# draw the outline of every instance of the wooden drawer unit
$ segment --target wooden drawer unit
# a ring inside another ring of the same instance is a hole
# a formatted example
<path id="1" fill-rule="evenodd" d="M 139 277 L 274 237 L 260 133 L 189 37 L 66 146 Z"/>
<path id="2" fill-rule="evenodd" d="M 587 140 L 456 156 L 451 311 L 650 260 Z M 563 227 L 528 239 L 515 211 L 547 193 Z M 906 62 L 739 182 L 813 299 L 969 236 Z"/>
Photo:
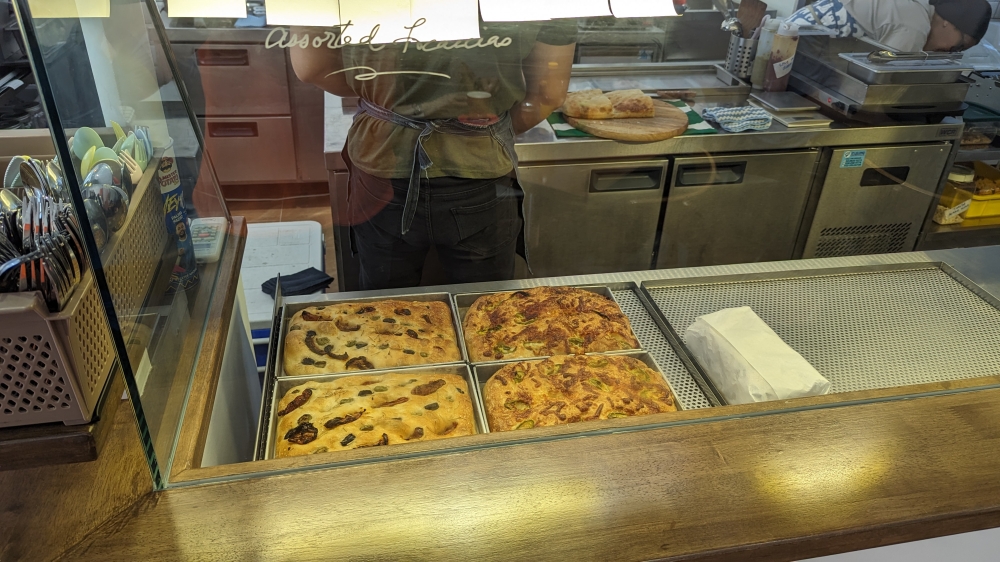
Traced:
<path id="1" fill-rule="evenodd" d="M 265 49 L 263 45 L 237 44 L 197 44 L 173 43 L 173 48 L 193 105 L 200 116 L 210 117 L 240 115 L 286 115 L 291 114 L 285 52 L 281 49 Z"/>
<path id="2" fill-rule="evenodd" d="M 205 133 L 205 140 L 219 179 L 221 183 L 292 181 L 297 179 L 297 174 L 291 117 L 271 117 L 235 118 L 210 118 L 201 120 Z"/>

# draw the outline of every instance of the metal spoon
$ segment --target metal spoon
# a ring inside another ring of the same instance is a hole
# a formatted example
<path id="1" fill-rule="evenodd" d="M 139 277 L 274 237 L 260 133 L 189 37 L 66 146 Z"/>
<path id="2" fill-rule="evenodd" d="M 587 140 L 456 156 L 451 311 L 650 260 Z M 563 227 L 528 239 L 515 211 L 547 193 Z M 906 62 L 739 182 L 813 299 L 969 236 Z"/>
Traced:
<path id="1" fill-rule="evenodd" d="M 0 188 L 0 210 L 7 212 L 14 211 L 22 207 L 22 202 L 20 198 L 7 188 Z"/>

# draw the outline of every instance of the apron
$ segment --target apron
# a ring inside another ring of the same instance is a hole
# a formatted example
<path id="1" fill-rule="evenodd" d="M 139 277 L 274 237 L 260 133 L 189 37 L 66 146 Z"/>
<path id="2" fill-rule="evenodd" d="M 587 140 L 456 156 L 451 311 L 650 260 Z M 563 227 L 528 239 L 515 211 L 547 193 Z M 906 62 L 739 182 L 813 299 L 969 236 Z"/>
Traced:
<path id="1" fill-rule="evenodd" d="M 786 22 L 801 26 L 806 25 L 819 25 L 835 31 L 837 37 L 862 37 L 864 33 L 857 21 L 848 11 L 840 0 L 816 0 L 815 2 L 797 11 L 785 19 Z"/>
<path id="2" fill-rule="evenodd" d="M 416 212 L 419 200 L 420 180 L 421 172 L 426 172 L 433 164 L 424 147 L 424 141 L 433 133 L 450 134 L 462 136 L 490 136 L 501 145 L 512 164 L 516 175 L 518 167 L 514 144 L 514 134 L 512 121 L 508 112 L 504 112 L 496 123 L 480 126 L 464 123 L 456 119 L 420 119 L 404 116 L 360 98 L 359 109 L 354 118 L 356 120 L 362 115 L 368 115 L 377 119 L 419 131 L 419 135 L 415 144 L 413 161 L 401 225 L 401 233 L 405 235 L 409 230 Z"/>

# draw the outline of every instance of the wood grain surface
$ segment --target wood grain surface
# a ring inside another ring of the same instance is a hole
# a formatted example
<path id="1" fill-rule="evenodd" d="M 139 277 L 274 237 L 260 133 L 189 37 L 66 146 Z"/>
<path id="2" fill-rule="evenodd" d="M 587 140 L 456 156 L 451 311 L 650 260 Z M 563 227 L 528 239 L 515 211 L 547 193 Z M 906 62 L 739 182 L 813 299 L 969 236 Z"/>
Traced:
<path id="1" fill-rule="evenodd" d="M 232 217 L 231 229 L 221 258 L 216 264 L 219 270 L 210 300 L 204 338 L 198 338 L 195 347 L 189 351 L 197 360 L 192 378 L 172 464 L 172 472 L 177 473 L 200 465 L 203 454 L 213 407 L 234 304 L 236 296 L 247 232 L 245 217 Z"/>
<path id="2" fill-rule="evenodd" d="M 261 560 L 394 559 L 543 560 L 632 560 L 660 558 L 750 560 L 790 560 L 1000 525 L 1000 479 L 996 479 L 1000 447 L 1000 388 L 905 400 L 753 416 L 602 436 L 481 449 L 424 457 L 172 489 L 145 497 L 137 507 L 98 529 L 66 555 L 73 560 L 142 559 L 171 560 L 257 559 Z"/>
<path id="3" fill-rule="evenodd" d="M 652 100 L 656 111 L 656 116 L 651 118 L 599 119 L 582 119 L 565 116 L 567 123 L 580 130 L 603 138 L 626 141 L 649 142 L 667 139 L 677 136 L 685 132 L 688 126 L 688 119 L 685 112 L 670 104 L 659 100 Z"/>
<path id="4" fill-rule="evenodd" d="M 111 386 L 99 424 L 107 425 L 108 438 L 96 461 L 0 472 L 0 561 L 30 561 L 55 559 L 113 516 L 132 506 L 138 499 L 152 490 L 152 480 L 140 443 L 134 415 L 130 404 L 120 399 L 125 387 L 121 372 L 117 370 L 111 377 Z"/>

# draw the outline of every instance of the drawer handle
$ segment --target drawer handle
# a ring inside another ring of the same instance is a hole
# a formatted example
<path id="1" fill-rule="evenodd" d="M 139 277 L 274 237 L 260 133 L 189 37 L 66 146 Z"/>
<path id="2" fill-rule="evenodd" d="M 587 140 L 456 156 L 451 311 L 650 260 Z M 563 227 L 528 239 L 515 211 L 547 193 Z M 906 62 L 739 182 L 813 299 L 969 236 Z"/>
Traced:
<path id="1" fill-rule="evenodd" d="M 232 138 L 233 137 L 258 137 L 258 127 L 256 122 L 235 122 L 233 123 L 208 123 L 208 133 L 210 137 Z"/>
<path id="2" fill-rule="evenodd" d="M 677 186 L 686 186 L 721 185 L 742 183 L 745 174 L 747 161 L 728 163 L 683 165 L 679 167 L 677 175 Z"/>
<path id="3" fill-rule="evenodd" d="M 245 49 L 196 49 L 196 57 L 198 66 L 249 66 L 249 52 Z"/>
<path id="4" fill-rule="evenodd" d="M 590 192 L 608 192 L 642 190 L 650 190 L 659 188 L 663 169 L 659 167 L 654 168 L 632 169 L 615 169 L 591 170 Z"/>

